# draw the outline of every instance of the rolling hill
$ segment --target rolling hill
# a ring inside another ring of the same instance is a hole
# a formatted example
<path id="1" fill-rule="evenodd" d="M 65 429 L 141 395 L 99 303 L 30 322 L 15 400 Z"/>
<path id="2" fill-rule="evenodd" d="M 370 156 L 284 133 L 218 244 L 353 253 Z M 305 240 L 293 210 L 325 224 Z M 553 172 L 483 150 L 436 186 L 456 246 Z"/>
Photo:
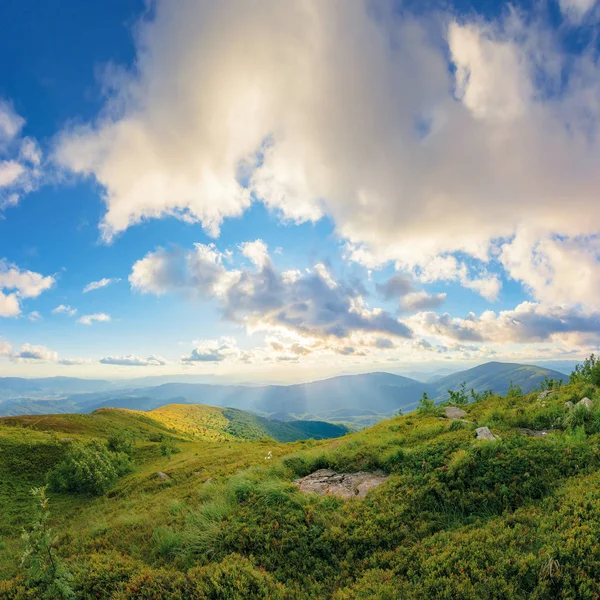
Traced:
<path id="1" fill-rule="evenodd" d="M 9 600 L 69 598 L 118 600 L 183 598 L 340 600 L 453 598 L 478 599 L 592 599 L 598 597 L 600 507 L 600 387 L 585 379 L 565 385 L 540 403 L 537 393 L 507 397 L 497 395 L 465 406 L 465 420 L 451 420 L 436 406 L 386 420 L 370 428 L 333 440 L 281 443 L 271 440 L 232 439 L 231 423 L 248 439 L 264 422 L 235 409 L 185 405 L 166 406 L 146 413 L 124 409 L 102 409 L 90 414 L 13 417 L 0 419 L 0 597 Z M 378 478 L 379 486 L 341 498 L 328 488 L 316 493 L 299 488 L 298 480 L 307 476 L 332 477 L 368 472 Z M 96 455 L 109 462 L 128 460 L 130 465 L 99 491 L 57 487 L 56 472 L 63 473 L 75 455 L 85 468 L 74 470 L 75 482 L 97 481 L 106 473 Z M 26 533 L 39 531 L 42 522 L 45 544 L 32 561 L 23 560 Z M 111 435 L 125 431 L 136 436 L 128 454 L 111 450 Z M 30 491 L 48 483 L 50 514 L 40 518 L 39 500 Z M 46 579 L 35 578 L 39 564 L 44 568 L 72 594 L 56 595 Z M 480 428 L 489 429 L 493 439 L 480 439 Z M 60 570 L 48 566 L 51 558 L 59 562 Z M 590 402 L 573 408 L 586 395 Z M 162 452 L 168 435 L 170 453 Z"/>
<path id="2" fill-rule="evenodd" d="M 289 442 L 305 439 L 327 439 L 344 435 L 349 431 L 347 427 L 319 421 L 302 421 L 282 422 L 261 417 L 241 410 L 189 404 L 170 404 L 147 412 L 122 408 L 100 408 L 89 414 L 61 414 L 16 416 L 0 418 L 0 426 L 17 427 L 24 429 L 61 432 L 76 435 L 90 434 L 105 435 L 117 430 L 126 431 L 134 435 L 149 439 L 167 435 L 189 440 L 196 439 L 211 441 L 223 441 L 271 439 L 282 442 Z"/>
<path id="3" fill-rule="evenodd" d="M 402 376 L 380 372 L 335 377 L 303 384 L 258 386 L 218 385 L 203 383 L 167 383 L 156 386 L 125 389 L 106 389 L 101 386 L 111 382 L 93 381 L 90 385 L 101 389 L 83 393 L 66 392 L 57 397 L 59 381 L 31 380 L 28 389 L 22 380 L 18 383 L 11 381 L 0 396 L 6 398 L 0 405 L 0 415 L 32 414 L 73 412 L 88 413 L 101 408 L 113 407 L 137 410 L 152 410 L 168 404 L 197 404 L 248 411 L 281 421 L 315 420 L 370 425 L 400 409 L 404 412 L 414 410 L 423 392 L 440 402 L 448 398 L 448 389 L 457 389 L 464 380 L 468 392 L 472 388 L 479 392 L 490 389 L 497 393 L 505 394 L 511 381 L 525 392 L 532 390 L 546 378 L 567 380 L 566 376 L 559 372 L 534 366 L 509 363 L 491 362 L 473 368 L 448 375 L 426 383 Z M 30 397 L 31 389 L 52 389 L 52 398 Z M 69 381 L 66 389 L 81 388 L 84 380 Z M 9 389 L 16 390 L 11 398 Z M 17 390 L 26 390 L 26 395 Z"/>

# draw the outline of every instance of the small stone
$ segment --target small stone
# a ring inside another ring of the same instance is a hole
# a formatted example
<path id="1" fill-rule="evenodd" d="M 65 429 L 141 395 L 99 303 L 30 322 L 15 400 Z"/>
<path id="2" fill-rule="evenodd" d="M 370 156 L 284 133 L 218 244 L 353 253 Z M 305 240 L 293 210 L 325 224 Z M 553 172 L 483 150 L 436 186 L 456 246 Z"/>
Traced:
<path id="1" fill-rule="evenodd" d="M 461 419 L 467 416 L 467 413 L 463 410 L 455 406 L 449 406 L 445 408 L 445 416 L 450 419 Z"/>
<path id="2" fill-rule="evenodd" d="M 556 393 L 555 390 L 548 390 L 541 392 L 538 396 L 538 400 L 541 400 L 546 398 Z"/>
<path id="3" fill-rule="evenodd" d="M 581 406 L 580 405 L 584 406 L 588 409 L 591 409 L 592 405 L 592 401 L 589 398 L 585 397 L 584 398 L 580 400 L 577 404 L 577 406 Z"/>
<path id="4" fill-rule="evenodd" d="M 498 437 L 493 434 L 492 433 L 488 427 L 480 427 L 476 429 L 477 439 L 484 440 L 489 440 L 494 441 L 499 439 Z"/>
<path id="5" fill-rule="evenodd" d="M 162 472 L 157 472 L 157 477 L 162 480 L 169 480 L 171 479 L 166 473 Z"/>
<path id="6" fill-rule="evenodd" d="M 572 401 L 567 401 L 566 403 L 565 401 L 565 406 L 568 410 L 572 410 L 574 407 L 574 405 Z"/>

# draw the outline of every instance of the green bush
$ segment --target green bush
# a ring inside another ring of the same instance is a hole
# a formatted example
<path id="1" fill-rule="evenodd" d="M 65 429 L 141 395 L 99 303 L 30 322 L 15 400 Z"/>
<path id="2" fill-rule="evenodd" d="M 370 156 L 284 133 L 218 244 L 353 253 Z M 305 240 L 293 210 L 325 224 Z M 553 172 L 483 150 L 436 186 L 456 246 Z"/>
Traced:
<path id="1" fill-rule="evenodd" d="M 76 442 L 71 445 L 63 461 L 48 473 L 48 482 L 53 490 L 58 491 L 97 495 L 103 494 L 114 485 L 119 478 L 131 470 L 131 463 L 127 454 L 120 452 L 112 452 L 104 444 L 96 439 L 86 443 Z"/>
<path id="2" fill-rule="evenodd" d="M 130 433 L 126 431 L 119 431 L 110 435 L 107 440 L 107 448 L 113 452 L 122 452 L 130 456 L 133 454 L 134 446 L 134 436 Z"/>

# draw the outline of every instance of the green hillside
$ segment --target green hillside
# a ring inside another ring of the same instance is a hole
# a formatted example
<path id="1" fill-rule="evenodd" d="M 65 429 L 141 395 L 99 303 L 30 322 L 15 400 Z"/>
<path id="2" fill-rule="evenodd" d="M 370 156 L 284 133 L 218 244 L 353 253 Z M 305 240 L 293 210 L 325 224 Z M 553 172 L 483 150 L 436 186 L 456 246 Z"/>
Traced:
<path id="1" fill-rule="evenodd" d="M 482 365 L 441 378 L 431 384 L 435 389 L 438 399 L 443 401 L 448 398 L 447 390 L 457 390 L 465 381 L 467 391 L 473 389 L 477 392 L 483 392 L 489 390 L 499 394 L 507 393 L 511 384 L 520 387 L 525 393 L 537 388 L 546 378 L 567 381 L 568 377 L 557 371 L 540 367 L 515 363 L 488 362 Z"/>
<path id="2" fill-rule="evenodd" d="M 331 440 L 284 443 L 273 441 L 206 441 L 191 431 L 181 432 L 168 442 L 154 434 L 173 432 L 183 416 L 171 407 L 166 424 L 130 411 L 102 411 L 92 414 L 0 420 L 0 581 L 0 597 L 9 600 L 30 598 L 191 599 L 426 599 L 431 598 L 482 599 L 588 599 L 598 598 L 600 518 L 600 369 L 583 371 L 575 381 L 540 399 L 539 394 L 495 396 L 465 406 L 466 422 L 445 418 L 443 408 L 425 405 L 413 414 L 391 418 L 369 429 Z M 363 499 L 301 493 L 292 481 L 322 468 L 342 473 L 373 471 L 390 476 Z M 20 534 L 36 523 L 36 501 L 28 490 L 49 480 L 59 491 L 48 490 L 53 544 L 49 551 L 60 568 L 52 568 L 43 552 L 35 570 L 31 558 L 21 561 L 26 545 Z M 103 464 L 123 467 L 101 493 L 92 494 L 86 477 L 68 492 L 61 477 L 74 477 L 60 465 L 71 464 L 79 474 L 78 461 L 91 467 L 85 473 L 93 478 Z M 130 446 L 122 445 L 116 431 L 137 431 Z M 477 427 L 488 427 L 496 438 L 491 441 L 476 439 Z M 224 413 L 210 413 L 203 418 L 216 426 Z M 584 396 L 592 400 L 571 409 L 567 402 L 579 402 Z M 101 459 L 86 464 L 86 452 Z"/>

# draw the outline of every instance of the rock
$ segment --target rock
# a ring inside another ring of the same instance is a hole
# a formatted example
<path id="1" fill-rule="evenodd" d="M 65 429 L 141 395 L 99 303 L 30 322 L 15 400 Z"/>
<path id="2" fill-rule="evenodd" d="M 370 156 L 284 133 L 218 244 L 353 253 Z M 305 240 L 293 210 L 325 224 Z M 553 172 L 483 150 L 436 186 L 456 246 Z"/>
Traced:
<path id="1" fill-rule="evenodd" d="M 389 476 L 381 472 L 337 473 L 331 470 L 325 469 L 321 469 L 311 474 L 293 482 L 300 487 L 301 492 L 313 492 L 322 495 L 334 495 L 346 498 L 356 497 L 359 498 L 364 498 L 369 490 L 377 487 L 386 481 Z"/>
<path id="2" fill-rule="evenodd" d="M 538 400 L 541 400 L 546 398 L 556 393 L 555 390 L 545 390 L 538 395 Z"/>
<path id="3" fill-rule="evenodd" d="M 445 416 L 450 419 L 461 419 L 467 416 L 467 413 L 463 410 L 455 406 L 449 406 L 445 408 Z"/>
<path id="4" fill-rule="evenodd" d="M 477 439 L 484 440 L 490 440 L 494 441 L 499 439 L 498 437 L 493 434 L 492 433 L 488 427 L 480 427 L 476 429 Z"/>
<path id="5" fill-rule="evenodd" d="M 568 401 L 566 402 L 565 403 L 565 407 L 569 410 L 573 409 L 574 407 L 574 406 L 573 402 L 569 401 Z"/>
<path id="6" fill-rule="evenodd" d="M 534 430 L 526 428 L 519 428 L 518 431 L 523 434 L 526 435 L 533 437 L 540 438 L 544 437 L 549 433 L 551 433 L 551 430 Z"/>
<path id="7" fill-rule="evenodd" d="M 592 405 L 592 401 L 589 398 L 585 397 L 579 401 L 576 406 L 581 406 L 579 405 L 586 407 L 587 409 L 591 409 Z"/>
<path id="8" fill-rule="evenodd" d="M 157 472 L 156 474 L 159 479 L 164 480 L 168 480 L 172 479 L 165 473 L 163 472 Z"/>

